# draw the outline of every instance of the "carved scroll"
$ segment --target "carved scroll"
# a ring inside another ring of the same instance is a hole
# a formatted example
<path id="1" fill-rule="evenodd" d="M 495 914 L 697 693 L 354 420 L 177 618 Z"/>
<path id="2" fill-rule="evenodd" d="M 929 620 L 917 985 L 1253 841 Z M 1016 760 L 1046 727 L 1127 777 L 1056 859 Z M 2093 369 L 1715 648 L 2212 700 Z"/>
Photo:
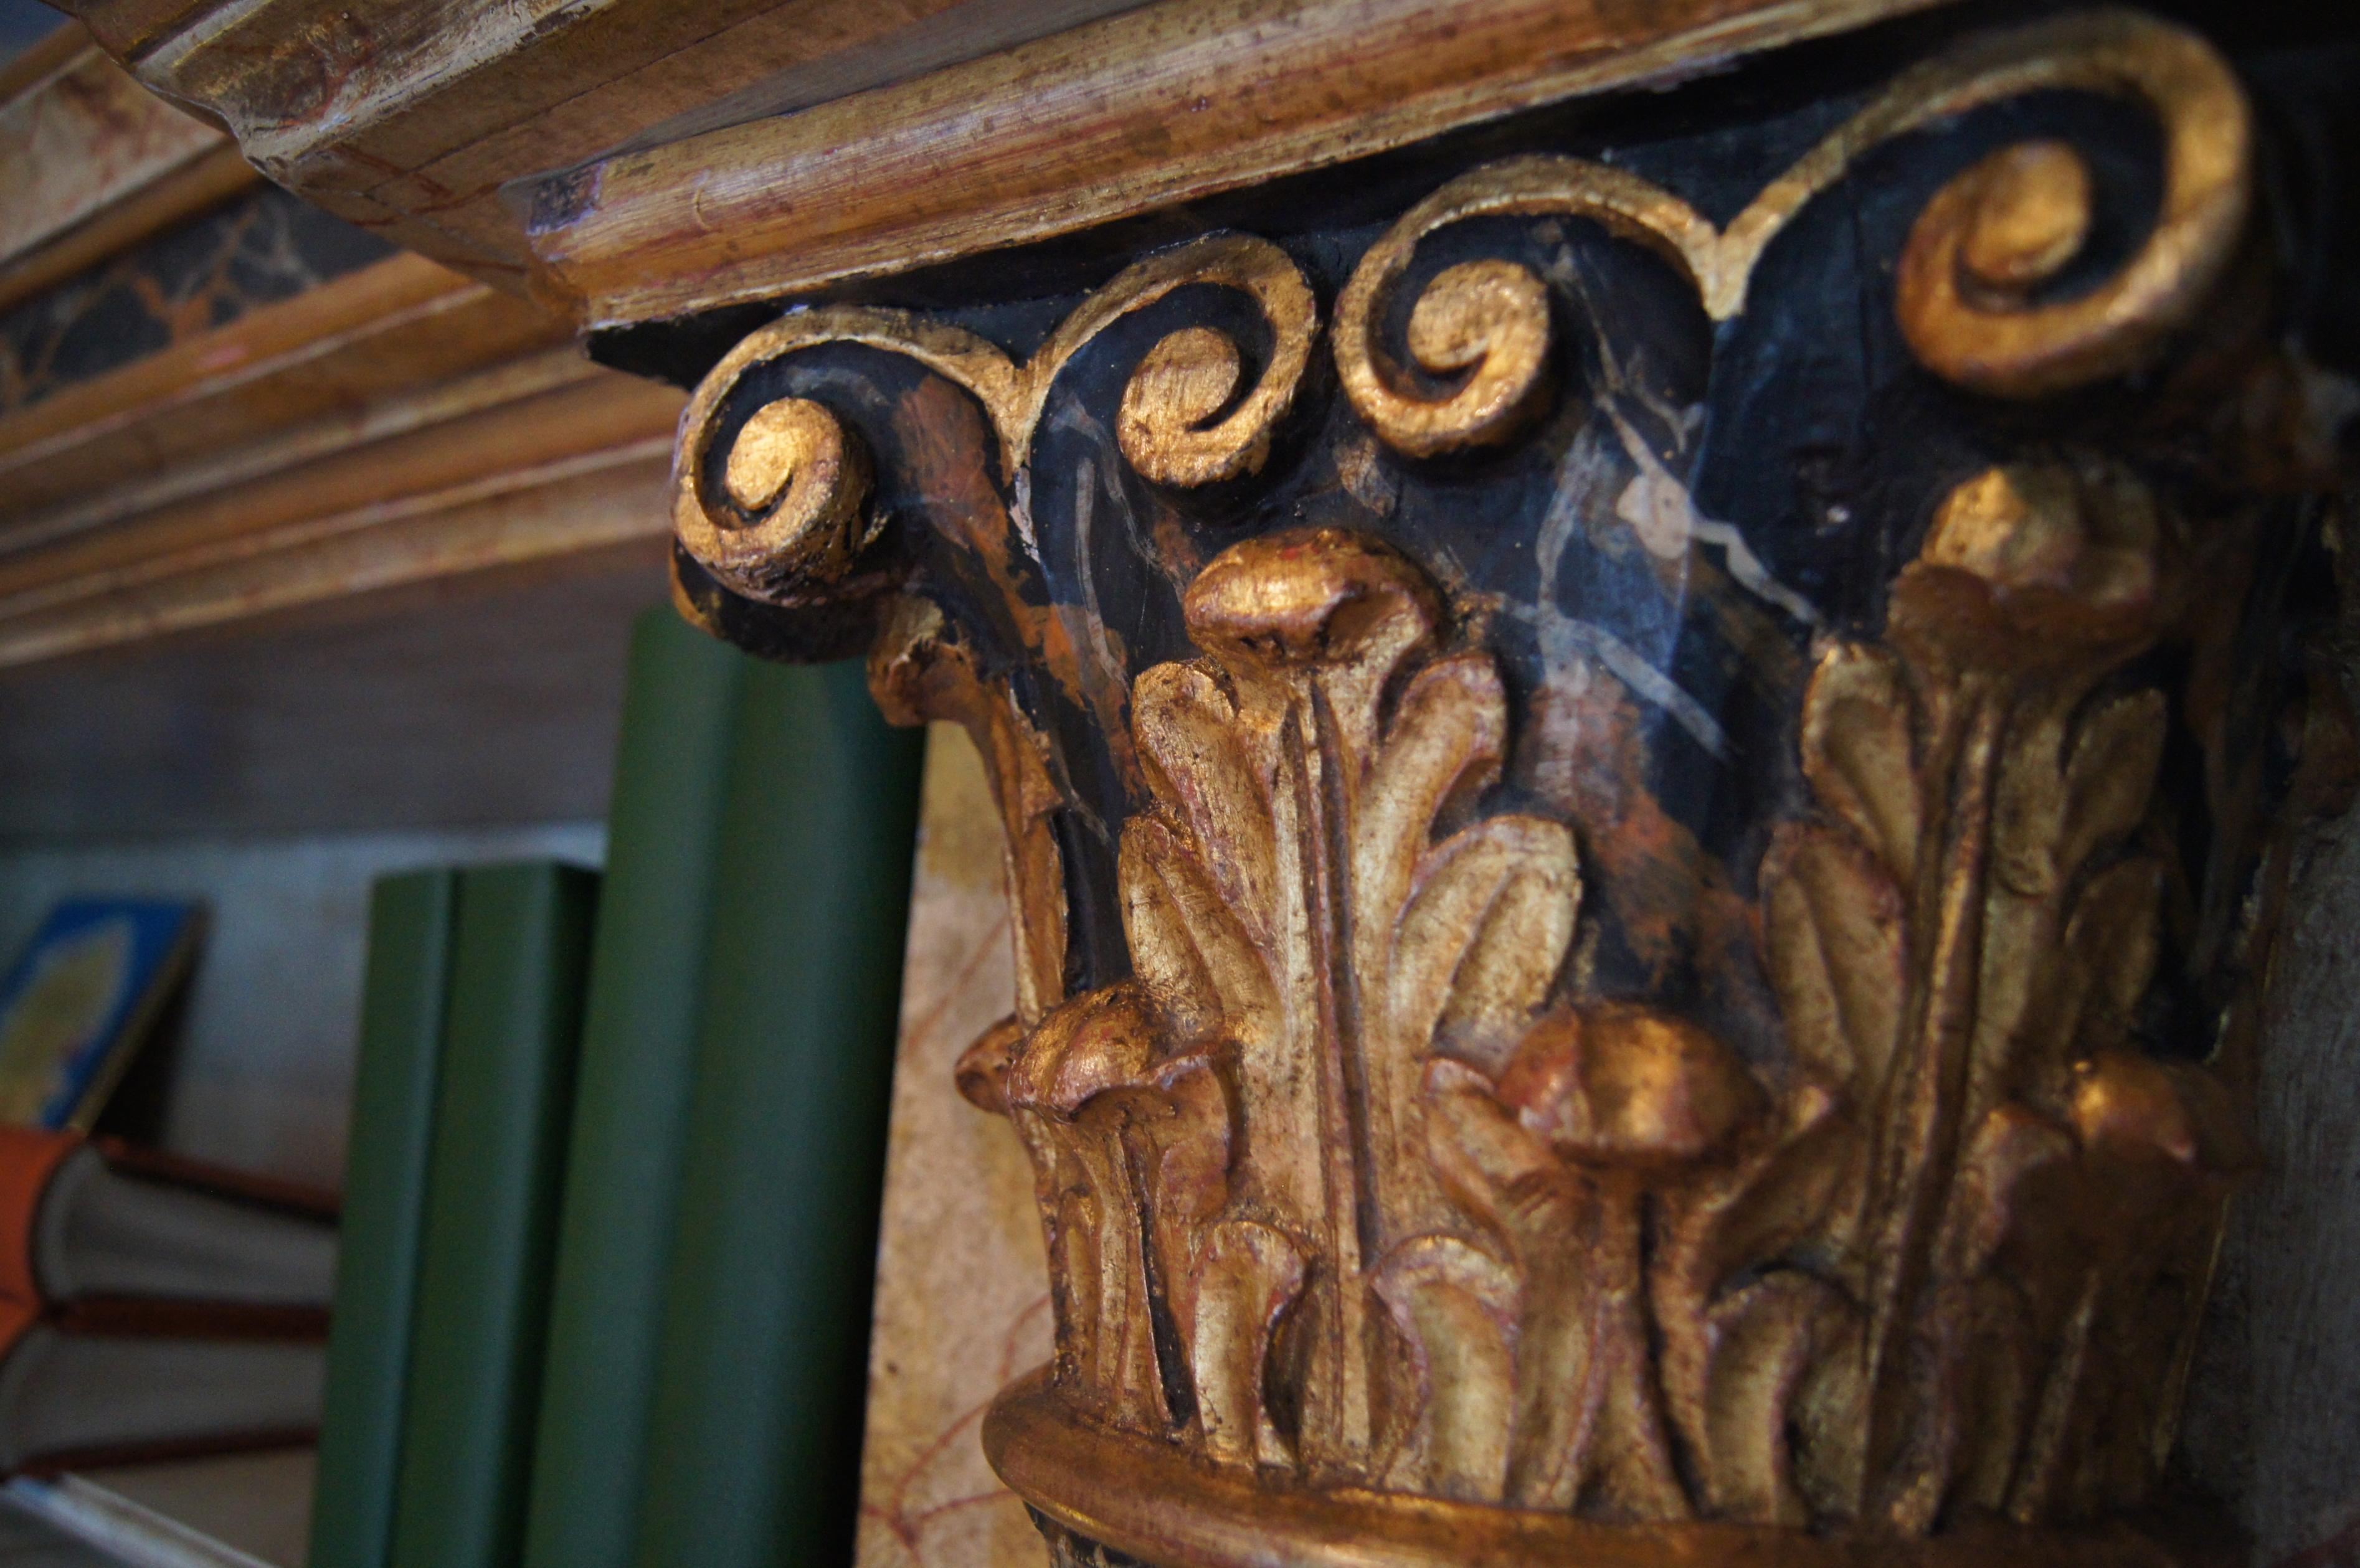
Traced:
<path id="1" fill-rule="evenodd" d="M 2040 89 L 2077 89 L 2136 99 L 2167 127 L 2164 206 L 2143 248 L 2105 284 L 2068 302 L 2036 301 L 2032 296 L 2080 253 L 2088 230 L 2089 173 L 2070 147 L 2052 143 L 1998 153 L 1944 187 L 1922 215 L 1901 261 L 1899 313 L 1912 348 L 1931 369 L 1976 392 L 2034 397 L 2126 369 L 2188 319 L 2219 278 L 2244 227 L 2250 199 L 2252 127 L 2244 97 L 2223 60 L 2192 35 L 2128 13 L 2101 12 L 2002 34 L 1910 71 L 1772 183 L 1722 230 L 1680 198 L 1628 171 L 1581 158 L 1539 155 L 1485 167 L 1446 185 L 1412 209 L 1367 253 L 1338 301 L 1335 348 L 1340 378 L 1358 412 L 1394 448 L 1420 456 L 1509 439 L 1545 397 L 1550 329 L 1546 290 L 1526 268 L 1503 261 L 1465 262 L 1437 274 L 1417 298 L 1408 321 L 1408 357 L 1428 378 L 1459 378 L 1445 397 L 1420 396 L 1380 343 L 1379 323 L 1419 244 L 1446 226 L 1479 217 L 1561 214 L 1587 218 L 1659 253 L 1692 283 L 1711 320 L 1742 315 L 1756 263 L 1791 220 L 1874 146 L 1949 114 Z"/>

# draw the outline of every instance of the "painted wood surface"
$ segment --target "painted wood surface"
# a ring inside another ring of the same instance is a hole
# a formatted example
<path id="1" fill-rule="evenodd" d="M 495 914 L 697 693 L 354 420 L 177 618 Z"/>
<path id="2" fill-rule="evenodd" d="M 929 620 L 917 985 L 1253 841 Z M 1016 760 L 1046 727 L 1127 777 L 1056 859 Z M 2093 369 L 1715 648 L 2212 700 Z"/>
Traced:
<path id="1" fill-rule="evenodd" d="M 646 318 L 719 298 L 754 256 L 786 249 L 799 257 L 735 279 L 738 293 L 985 249 L 1341 158 L 1611 84 L 1671 80 L 1748 51 L 1935 4 L 1939 0 L 1678 0 L 1649 6 L 1525 0 L 1075 0 L 1031 9 L 921 0 L 675 6 L 650 0 L 495 5 L 486 0 L 424 0 L 358 13 L 321 0 L 251 8 L 206 0 L 77 0 L 68 7 L 152 89 L 219 117 L 259 167 L 340 215 L 509 289 L 539 288 L 600 321 Z M 586 175 L 581 166 L 653 138 L 680 139 Z M 719 206 L 684 207 L 683 168 Z M 502 190 L 552 174 L 547 188 Z"/>
<path id="2" fill-rule="evenodd" d="M 0 71 L 0 300 L 18 288 L 23 263 L 107 212 L 196 171 L 229 143 L 224 133 L 158 99 L 74 28 L 64 27 Z M 199 181 L 222 180 L 218 166 L 199 174 Z"/>
<path id="3" fill-rule="evenodd" d="M 229 125 L 257 164 L 344 216 L 388 233 L 410 247 L 520 288 L 530 257 L 499 187 L 520 176 L 572 166 L 683 117 L 737 100 L 742 114 L 770 114 L 990 50 L 1139 0 L 1066 0 L 1052 5 L 1005 6 L 980 0 L 753 1 L 682 6 L 668 0 L 600 0 L 505 5 L 451 0 L 367 9 L 316 2 L 254 8 L 140 0 L 88 0 L 73 6 L 105 47 L 164 95 L 201 104 Z"/>
<path id="4" fill-rule="evenodd" d="M 2263 1169 L 2233 1210 L 2207 1340 L 2197 1370 L 2184 1442 L 2192 1469 L 2219 1494 L 2234 1498 L 2241 1522 L 2255 1541 L 2255 1562 L 2278 1568 L 2347 1568 L 2360 1562 L 2360 811 L 2327 827 L 2304 844 L 2287 930 L 2273 972 L 2267 1044 L 2261 1059 L 2256 1113 Z"/>
<path id="5" fill-rule="evenodd" d="M 654 539 L 662 532 L 669 437 L 683 398 L 674 389 L 591 365 L 560 321 L 537 306 L 350 229 L 274 189 L 194 222 L 87 278 L 27 301 L 0 321 L 0 373 L 20 365 L 29 372 L 0 385 L 20 395 L 0 411 L 0 664 L 18 664 L 410 583 Z M 148 267 L 147 256 L 180 245 L 194 271 L 169 276 Z M 316 262 L 290 236 L 327 225 Z M 272 227 L 282 206 L 301 221 Z M 32 360 L 7 358 L 21 338 Z"/>
<path id="6" fill-rule="evenodd" d="M 392 247 L 271 187 L 244 191 L 197 217 L 146 237 L 140 243 L 0 312 L 0 417 L 14 414 L 50 396 L 231 323 L 261 308 L 296 296 L 394 255 Z"/>
<path id="7" fill-rule="evenodd" d="M 860 96 L 600 163 L 538 188 L 531 240 L 550 289 L 588 326 L 607 326 L 913 267 L 1047 237 L 1395 147 L 1426 136 L 1580 93 L 1678 81 L 1756 49 L 1841 29 L 1916 7 L 1912 0 L 1826 0 L 1764 5 L 1754 0 L 1676 0 L 1643 7 L 1563 5 L 1555 0 L 1176 0 Z"/>

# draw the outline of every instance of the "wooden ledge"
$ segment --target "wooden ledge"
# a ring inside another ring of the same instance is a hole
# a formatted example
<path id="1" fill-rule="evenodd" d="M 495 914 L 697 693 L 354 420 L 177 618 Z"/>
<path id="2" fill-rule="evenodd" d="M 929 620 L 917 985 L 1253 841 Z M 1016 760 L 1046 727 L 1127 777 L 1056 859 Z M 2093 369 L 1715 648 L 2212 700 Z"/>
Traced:
<path id="1" fill-rule="evenodd" d="M 522 354 L 565 341 L 564 324 L 545 313 L 418 256 L 395 255 L 101 376 L 73 384 L 0 420 L 0 550 L 42 538 L 30 520 L 40 510 L 90 488 L 217 454 L 229 443 Z"/>
<path id="2" fill-rule="evenodd" d="M 1303 170 L 1327 167 L 1548 102 L 1708 71 L 1736 56 L 1923 8 L 1937 0 L 1670 0 L 1641 5 L 1497 0 L 1172 0 L 902 83 L 599 163 L 537 190 L 532 245 L 552 287 L 587 328 L 606 328 L 912 268 L 1065 234 Z"/>
<path id="3" fill-rule="evenodd" d="M 68 23 L 0 71 L 0 310 L 8 308 L 252 184 L 258 179 L 226 135 L 156 98 L 98 49 L 81 27 Z"/>
<path id="4" fill-rule="evenodd" d="M 712 114 L 776 114 L 978 55 L 1142 2 L 1128 0 L 384 0 L 358 8 L 342 0 L 277 0 L 266 6 L 224 0 L 60 0 L 151 89 L 230 126 L 247 155 L 274 180 L 342 217 L 509 289 L 522 289 L 531 260 L 518 218 L 499 198 L 503 183 L 603 155 L 628 141 L 677 136 L 685 124 L 710 129 Z"/>
<path id="5" fill-rule="evenodd" d="M 980 1440 L 994 1471 L 1028 1503 L 1069 1530 L 1163 1568 L 2225 1568 L 2241 1555 L 2210 1519 L 2172 1521 L 2171 1536 L 2202 1543 L 2171 1547 L 2125 1524 L 2068 1531 L 2028 1529 L 1998 1520 L 1972 1520 L 1928 1538 L 1827 1534 L 1775 1527 L 1708 1522 L 1612 1526 L 1557 1512 L 1349 1488 L 1319 1490 L 1274 1485 L 1266 1474 L 1203 1462 L 1169 1444 L 1089 1424 L 1047 1388 L 1043 1368 L 1009 1387 L 986 1415 Z"/>
<path id="6" fill-rule="evenodd" d="M 537 307 L 414 256 L 395 255 L 54 394 L 0 419 L 0 668 L 402 584 L 661 538 L 668 527 L 668 469 L 679 391 L 592 365 L 571 343 L 565 322 Z"/>
<path id="7" fill-rule="evenodd" d="M 602 1 L 386 0 L 362 19 L 334 0 L 62 0 L 150 88 L 227 125 L 260 168 L 316 204 L 504 289 L 537 291 L 590 329 L 630 324 L 1029 243 L 1377 152 L 1544 103 L 1708 71 L 1739 56 L 1943 4 L 1948 0 L 1054 0 L 1020 8 L 991 0 Z"/>

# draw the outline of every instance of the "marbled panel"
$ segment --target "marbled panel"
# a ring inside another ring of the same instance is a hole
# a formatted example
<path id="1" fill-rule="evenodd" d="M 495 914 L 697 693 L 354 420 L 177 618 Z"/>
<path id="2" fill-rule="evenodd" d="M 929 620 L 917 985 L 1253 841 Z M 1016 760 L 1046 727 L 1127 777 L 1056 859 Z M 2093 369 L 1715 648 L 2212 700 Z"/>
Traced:
<path id="1" fill-rule="evenodd" d="M 1048 1356 L 1051 1322 L 1032 1180 L 1022 1149 L 1005 1124 L 971 1107 L 952 1090 L 953 1065 L 968 1042 L 1011 1010 L 1013 988 L 997 814 L 977 755 L 963 731 L 940 724 L 930 730 L 881 1224 L 858 1554 L 858 1568 L 1038 1568 L 1040 1543 L 1020 1500 L 991 1475 L 978 1441 L 983 1410 L 1004 1384 Z"/>
<path id="2" fill-rule="evenodd" d="M 0 314 L 0 417 L 25 408 L 71 384 L 91 379 L 389 256 L 395 247 L 273 187 L 260 186 L 152 239 L 100 267 Z"/>

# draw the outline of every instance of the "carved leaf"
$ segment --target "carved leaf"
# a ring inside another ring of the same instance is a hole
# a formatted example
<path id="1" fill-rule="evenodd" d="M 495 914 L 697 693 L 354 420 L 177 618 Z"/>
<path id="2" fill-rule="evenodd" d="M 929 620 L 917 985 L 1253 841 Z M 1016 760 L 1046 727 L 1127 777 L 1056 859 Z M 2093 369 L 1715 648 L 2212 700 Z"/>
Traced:
<path id="1" fill-rule="evenodd" d="M 1019 1131 L 1054 1148 L 1067 1181 L 1058 1203 L 1063 1246 L 1051 1247 L 1052 1261 L 1064 1271 L 1065 1293 L 1077 1312 L 1072 1339 L 1080 1388 L 1119 1422 L 1142 1431 L 1159 1431 L 1169 1418 L 1156 1361 L 1146 1275 L 1145 1196 L 1135 1190 L 1121 1146 L 1120 1109 L 1102 1103 L 1069 1123 L 1029 1107 L 1018 1112 Z"/>
<path id="2" fill-rule="evenodd" d="M 2026 1082 L 2054 1081 L 2079 1045 L 2088 1018 L 2112 1018 L 2122 1028 L 2151 973 L 2158 895 L 2152 873 L 2108 871 L 2080 894 L 2070 930 L 2063 898 L 2088 859 L 2137 827 L 2151 798 L 2163 735 L 2161 696 L 2151 689 L 2105 702 L 2090 713 L 2068 745 L 2069 727 L 2088 683 L 2084 678 L 2058 681 L 2032 694 L 2000 763 L 1993 821 L 1994 880 L 1984 915 L 1969 1084 L 1962 1112 L 1971 1124 Z"/>
<path id="3" fill-rule="evenodd" d="M 1992 890 L 2037 906 L 2052 898 L 2072 867 L 2063 856 L 2067 792 L 2063 767 L 2064 750 L 2075 700 L 2083 687 L 2078 682 L 2065 682 L 2034 690 L 2017 707 L 1994 759 L 1991 826 Z M 2020 962 L 2007 972 L 2020 982 L 2027 977 Z"/>
<path id="4" fill-rule="evenodd" d="M 1408 899 L 1413 876 L 1432 840 L 1436 821 L 1451 799 L 1481 788 L 1496 776 L 1505 735 L 1504 697 L 1491 658 L 1471 652 L 1438 660 L 1415 675 L 1401 697 L 1392 726 L 1368 769 L 1355 811 L 1352 875 L 1357 915 L 1376 933 L 1388 928 Z"/>
<path id="5" fill-rule="evenodd" d="M 1855 1312 L 1839 1290 L 1806 1273 L 1781 1269 L 1715 1307 L 1710 1328 L 1714 1347 L 1697 1454 L 1709 1509 L 1732 1519 L 1797 1526 L 1809 1522 L 1809 1508 L 1796 1482 L 1789 1438 L 1797 1399 L 1807 1377 L 1855 1330 Z"/>
<path id="6" fill-rule="evenodd" d="M 1195 1309 L 1189 1299 L 1200 1236 L 1229 1198 L 1229 1170 L 1233 1143 L 1233 1108 L 1225 1076 L 1217 1069 L 1212 1053 L 1200 1050 L 1164 1062 L 1157 1069 L 1153 1090 L 1136 1095 L 1128 1137 L 1131 1162 L 1143 1175 L 1161 1283 L 1175 1320 L 1185 1324 Z"/>
<path id="7" fill-rule="evenodd" d="M 1063 997 L 1067 913 L 1062 855 L 1050 822 L 1064 803 L 1050 774 L 1046 741 L 1019 708 L 1006 679 L 982 680 L 970 651 L 951 635 L 940 608 L 925 598 L 894 595 L 868 667 L 870 690 L 895 724 L 914 724 L 929 718 L 961 723 L 981 757 L 1003 828 L 1003 872 L 1011 908 L 1018 1018 L 1028 1027 L 1038 1022 Z"/>
<path id="8" fill-rule="evenodd" d="M 1213 676 L 1196 664 L 1164 664 L 1143 672 L 1131 689 L 1133 739 L 1152 791 L 1202 854 L 1201 869 L 1236 918 L 1263 942 L 1271 942 L 1277 861 L 1273 820 L 1259 761 L 1231 701 Z"/>
<path id="9" fill-rule="evenodd" d="M 2067 983 L 2062 988 L 2070 1001 L 2074 1032 L 2060 1043 L 2089 1049 L 2115 1043 L 2128 1033 L 2133 1017 L 2153 977 L 2158 953 L 2163 868 L 2155 857 L 2140 856 L 2120 862 L 2092 879 L 2078 900 L 2065 937 Z M 2092 1028 L 2102 1032 L 2102 1038 L 2091 1039 Z"/>
<path id="10" fill-rule="evenodd" d="M 2085 1209 L 2073 1138 L 2067 1129 L 2019 1103 L 2001 1103 L 1981 1119 L 1961 1157 L 1935 1250 L 1924 1308 L 1914 1329 L 1918 1430 L 1887 1479 L 1886 1517 L 1901 1528 L 1923 1533 L 1959 1487 L 1988 1501 L 2012 1467 L 2038 1366 L 2053 1353 L 2052 1337 L 2064 1327 L 2060 1300 L 2075 1294 L 2083 1266 Z"/>
<path id="11" fill-rule="evenodd" d="M 1404 1039 L 1489 1062 L 1505 1052 L 1546 999 L 1571 941 L 1580 890 L 1572 834 L 1561 824 L 1538 818 L 1508 814 L 1489 819 L 1455 834 L 1421 866 L 1414 896 L 1400 920 L 1390 972 L 1383 977 L 1389 1008 Z"/>
<path id="12" fill-rule="evenodd" d="M 1857 1187 L 1860 1142 L 1832 1094 L 1806 1082 L 1790 1091 L 1781 1129 L 1768 1144 L 1672 1200 L 1668 1229 L 1653 1271 L 1652 1286 L 1662 1347 L 1662 1378 L 1668 1410 L 1693 1454 L 1706 1457 L 1700 1470 L 1708 1506 L 1744 1518 L 1786 1519 L 1800 1496 L 1793 1492 L 1784 1439 L 1800 1372 L 1777 1371 L 1788 1351 L 1747 1302 L 1755 1277 L 1800 1280 L 1790 1266 L 1797 1249 L 1808 1244 L 1841 1253 L 1846 1224 L 1843 1197 Z M 1731 1429 L 1732 1412 L 1774 1392 L 1780 1402 L 1764 1429 L 1754 1414 L 1742 1430 Z M 1819 1286 L 1829 1299 L 1812 1312 L 1822 1315 L 1844 1304 L 1832 1286 Z M 1819 1315 L 1807 1315 L 1796 1331 L 1810 1330 L 1824 1356 Z M 1732 1354 L 1752 1359 L 1735 1370 L 1726 1365 Z M 1732 1336 L 1743 1334 L 1747 1344 L 1732 1351 Z"/>
<path id="13" fill-rule="evenodd" d="M 2059 859 L 2063 868 L 2078 868 L 2094 850 L 2130 833 L 2145 816 L 2155 785 L 2165 736 L 2165 700 L 2159 690 L 2146 689 L 2102 704 L 2084 720 L 2065 768 L 2063 822 Z"/>
<path id="14" fill-rule="evenodd" d="M 1019 712 L 1003 681 L 970 704 L 969 732 L 985 759 L 1004 826 L 1004 866 L 1014 918 L 1011 931 L 1016 957 L 1018 1014 L 1027 1024 L 1038 1022 L 1062 997 L 1067 917 L 1062 853 L 1050 822 L 1062 802 L 1048 774 L 1043 739 Z"/>
<path id="15" fill-rule="evenodd" d="M 1404 1243 L 1389 1255 L 1376 1276 L 1375 1288 L 1412 1350 L 1424 1399 L 1413 1454 L 1424 1489 L 1468 1501 L 1498 1502 L 1505 1493 L 1515 1391 L 1515 1326 L 1518 1311 L 1518 1286 L 1513 1270 L 1491 1254 L 1457 1236 L 1426 1235 Z"/>
<path id="16" fill-rule="evenodd" d="M 1901 662 L 1883 648 L 1840 642 L 1823 657 L 1809 683 L 1802 710 L 1801 753 L 1803 770 L 1821 803 L 1875 852 L 1896 879 L 1907 879 L 1916 863 L 1921 822 L 1912 740 L 1913 701 Z"/>
<path id="17" fill-rule="evenodd" d="M 1768 1144 L 1677 1196 L 1659 1269 L 1658 1293 L 1687 1307 L 1677 1317 L 1699 1321 L 1724 1288 L 1742 1277 L 1777 1263 L 1806 1238 L 1841 1228 L 1837 1210 L 1843 1190 L 1857 1177 L 1858 1133 L 1835 1096 L 1819 1085 L 1805 1083 L 1791 1090 L 1783 1114 L 1783 1127 Z"/>
<path id="18" fill-rule="evenodd" d="M 1118 867 L 1127 939 L 1137 974 L 1185 1038 L 1200 1038 L 1221 1027 L 1240 1037 L 1273 1030 L 1280 1004 L 1262 953 L 1190 844 L 1156 814 L 1142 813 L 1124 826 Z"/>
<path id="19" fill-rule="evenodd" d="M 1765 862 L 1766 958 L 1794 1048 L 1801 1060 L 1835 1083 L 1873 1086 L 1882 1082 L 1897 1041 L 1907 985 L 1905 915 L 1900 892 L 1872 854 L 1847 836 L 1813 823 L 1783 825 Z"/>
<path id="20" fill-rule="evenodd" d="M 1209 1053 L 1197 1051 L 1166 1061 L 1157 1067 L 1149 1113 L 1141 1115 L 1137 1132 L 1152 1151 L 1152 1186 L 1158 1225 L 1185 1229 L 1211 1217 L 1225 1201 L 1231 1139 L 1231 1107 L 1226 1085 Z"/>
<path id="21" fill-rule="evenodd" d="M 2070 1131 L 2023 1105 L 2010 1102 L 1992 1110 L 1976 1130 L 1962 1159 L 1944 1232 L 1937 1247 L 1937 1266 L 1946 1277 L 1968 1279 L 1985 1271 L 2033 1207 L 2025 1202 L 2025 1195 L 2045 1173 L 2070 1169 L 2077 1150 Z"/>
<path id="22" fill-rule="evenodd" d="M 1302 1290 L 1306 1269 L 1300 1249 L 1279 1230 L 1249 1221 L 1230 1220 L 1209 1227 L 1193 1281 L 1189 1351 L 1206 1451 L 1218 1463 L 1284 1463 L 1284 1448 L 1266 1419 L 1262 1381 L 1272 1334 L 1279 1318 Z"/>
<path id="23" fill-rule="evenodd" d="M 1988 1278 L 1972 1282 L 1951 1304 L 1964 1328 L 1968 1347 L 1962 1360 L 1972 1375 L 1958 1391 L 1953 1493 L 1956 1499 L 1995 1513 L 2004 1508 L 2030 1419 L 2036 1365 L 2050 1346 L 2027 1329 L 2025 1299 L 2006 1279 Z"/>
<path id="24" fill-rule="evenodd" d="M 1027 1027 L 1013 1014 L 992 1024 L 964 1050 L 954 1067 L 954 1081 L 961 1095 L 978 1108 L 1001 1116 L 1010 1114 L 1004 1088 L 1016 1052 L 1022 1046 Z"/>
<path id="25" fill-rule="evenodd" d="M 1139 1430 L 1162 1432 L 1185 1405 L 1185 1389 L 1164 1386 L 1165 1356 L 1159 1353 L 1158 1293 L 1166 1292 L 1189 1251 L 1187 1230 L 1224 1200 L 1229 1132 L 1227 1093 L 1207 1052 L 1167 1055 L 1164 1018 L 1137 983 L 1124 982 L 1071 998 L 1030 1032 L 1008 1066 L 1000 1094 L 1032 1160 L 1047 1235 L 1064 1377 L 1112 1419 Z"/>
<path id="26" fill-rule="evenodd" d="M 1421 1100 L 1423 1066 L 1435 1045 L 1434 1029 L 1451 996 L 1490 983 L 1517 989 L 1520 975 L 1459 974 L 1515 866 L 1501 856 L 1469 883 L 1459 904 L 1421 923 L 1404 916 L 1432 860 L 1437 822 L 1454 800 L 1470 799 L 1496 776 L 1505 733 L 1504 698 L 1490 656 L 1467 653 L 1437 660 L 1411 677 L 1365 766 L 1343 715 L 1326 727 L 1338 751 L 1330 762 L 1355 782 L 1349 816 L 1349 976 L 1360 999 L 1359 1049 L 1364 1053 L 1364 1123 L 1372 1178 L 1364 1203 L 1373 1203 L 1378 1246 L 1439 1227 L 1449 1218 L 1425 1163 Z M 1404 966 L 1421 967 L 1428 996 L 1404 996 L 1399 983 Z M 1531 998 L 1501 997 L 1499 1006 L 1513 1013 L 1529 1008 Z"/>
<path id="27" fill-rule="evenodd" d="M 1559 1168 L 1546 1144 L 1524 1128 L 1496 1099 L 1491 1083 L 1476 1070 L 1448 1059 L 1436 1059 L 1428 1064 L 1426 1078 L 1428 1153 L 1447 1190 L 1473 1218 L 1504 1238 L 1519 1227 L 1520 1217 L 1514 1211 L 1523 1198 L 1547 1185 Z"/>

